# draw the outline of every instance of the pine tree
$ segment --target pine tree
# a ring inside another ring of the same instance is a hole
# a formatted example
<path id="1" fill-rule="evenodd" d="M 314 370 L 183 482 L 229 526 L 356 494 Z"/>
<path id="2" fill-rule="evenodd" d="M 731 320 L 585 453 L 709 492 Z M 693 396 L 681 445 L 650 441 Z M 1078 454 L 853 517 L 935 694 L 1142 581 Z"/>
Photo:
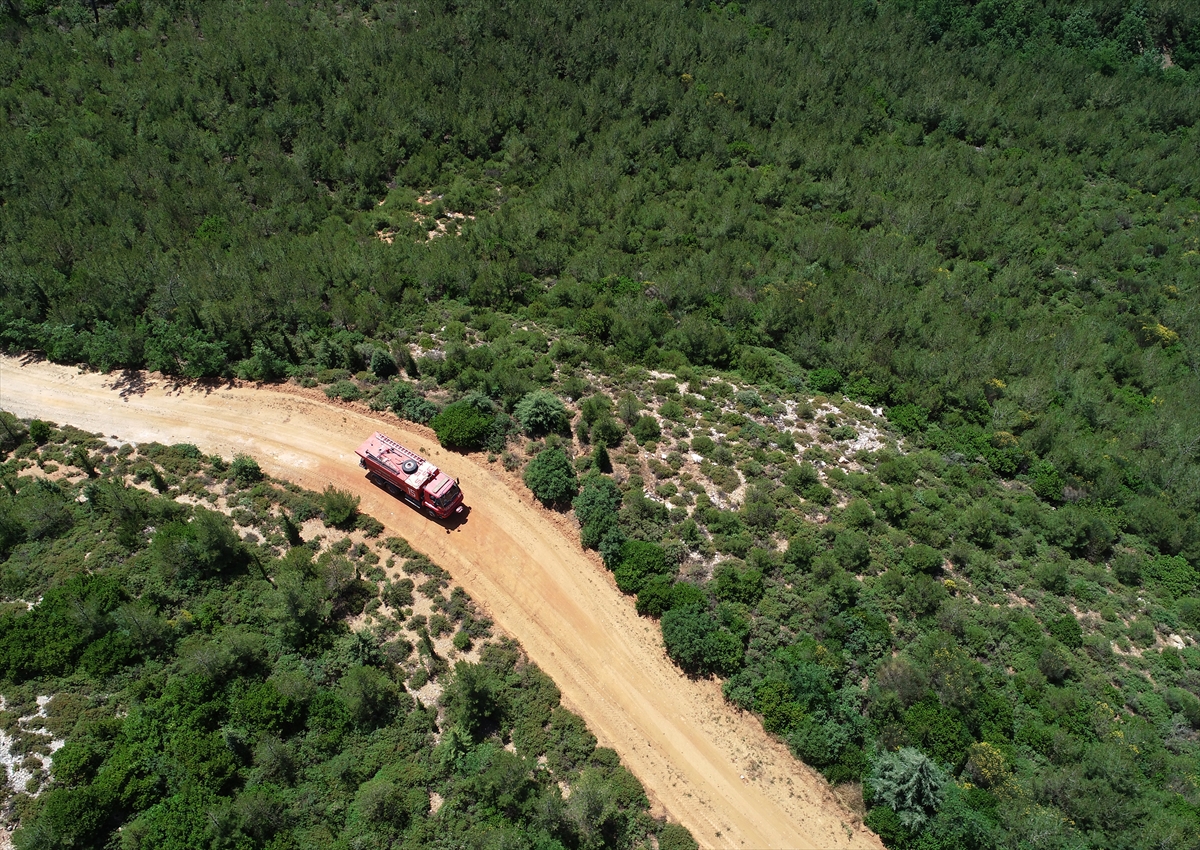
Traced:
<path id="1" fill-rule="evenodd" d="M 610 457 L 607 449 L 603 443 L 597 443 L 593 452 L 593 461 L 596 469 L 604 473 L 608 474 L 612 473 L 613 469 Z"/>
<path id="2" fill-rule="evenodd" d="M 945 796 L 947 776 L 931 759 L 915 748 L 905 747 L 896 752 L 885 752 L 877 758 L 870 781 L 875 793 L 876 801 L 893 809 L 903 825 L 918 831 L 936 812 Z"/>

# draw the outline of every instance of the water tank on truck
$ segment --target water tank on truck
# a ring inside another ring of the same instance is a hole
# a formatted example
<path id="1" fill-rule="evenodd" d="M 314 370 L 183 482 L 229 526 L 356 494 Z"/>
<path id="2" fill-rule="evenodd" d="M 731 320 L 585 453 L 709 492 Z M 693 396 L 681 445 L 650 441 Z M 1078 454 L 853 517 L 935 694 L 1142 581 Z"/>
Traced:
<path id="1" fill-rule="evenodd" d="M 368 477 L 372 482 L 416 507 L 442 520 L 463 512 L 463 497 L 457 482 L 429 461 L 383 434 L 376 432 L 356 450 L 360 465 L 368 471 Z"/>

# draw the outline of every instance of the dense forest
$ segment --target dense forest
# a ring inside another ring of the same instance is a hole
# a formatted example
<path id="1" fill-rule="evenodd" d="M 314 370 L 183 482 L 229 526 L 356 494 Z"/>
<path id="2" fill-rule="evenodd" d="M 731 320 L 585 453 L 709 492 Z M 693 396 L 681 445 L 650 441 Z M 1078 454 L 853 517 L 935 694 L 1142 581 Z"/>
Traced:
<path id="1" fill-rule="evenodd" d="M 444 298 L 553 318 L 623 362 L 734 366 L 757 346 L 781 352 L 804 369 L 834 369 L 860 399 L 909 411 L 909 422 L 967 442 L 1001 432 L 1099 500 L 1122 503 L 1128 490 L 1143 494 L 1129 515 L 1179 549 L 1197 537 L 1191 518 L 1200 499 L 1197 315 L 1197 231 L 1200 11 L 1185 3 L 941 3 L 692 4 L 306 4 L 8 3 L 3 6 L 0 247 L 0 336 L 6 346 L 106 370 L 136 365 L 193 376 L 232 374 L 271 379 L 300 364 L 364 369 L 357 343 L 388 348 L 420 330 L 426 305 Z"/>
<path id="2" fill-rule="evenodd" d="M 433 426 L 445 446 L 490 452 L 554 509 L 574 509 L 585 547 L 597 549 L 643 615 L 659 618 L 668 653 L 691 674 L 721 676 L 726 694 L 840 786 L 862 786 L 867 820 L 891 847 L 1199 847 L 1200 606 L 1200 6 L 1168 0 L 915 0 L 795 3 L 167 3 L 11 3 L 0 8 L 0 180 L 0 344 L 105 371 L 143 367 L 194 379 L 289 380 Z"/>
<path id="3" fill-rule="evenodd" d="M 357 500 L 334 489 L 312 494 L 266 479 L 252 459 L 205 457 L 190 445 L 114 446 L 87 433 L 35 420 L 27 427 L 1 412 L 8 458 L 0 468 L 0 581 L 5 602 L 0 624 L 0 742 L 7 771 L 0 793 L 18 848 L 300 848 L 493 847 L 564 848 L 637 847 L 655 835 L 661 848 L 696 850 L 687 830 L 652 819 L 640 784 L 560 701 L 558 690 L 508 639 L 492 640 L 491 625 L 444 572 L 397 537 L 382 539 L 379 523 L 356 512 Z"/>

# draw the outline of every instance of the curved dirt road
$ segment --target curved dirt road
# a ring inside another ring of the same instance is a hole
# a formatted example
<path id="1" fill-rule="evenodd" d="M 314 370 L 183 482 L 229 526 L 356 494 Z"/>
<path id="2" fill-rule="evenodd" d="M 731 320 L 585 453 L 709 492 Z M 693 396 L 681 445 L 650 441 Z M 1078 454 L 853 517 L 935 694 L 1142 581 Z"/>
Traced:
<path id="1" fill-rule="evenodd" d="M 331 482 L 362 497 L 362 508 L 443 566 L 560 687 L 566 704 L 582 715 L 602 745 L 614 747 L 657 804 L 690 829 L 703 847 L 768 848 L 883 847 L 837 800 L 820 777 L 796 762 L 755 720 L 726 706 L 715 683 L 687 680 L 664 655 L 655 624 L 637 616 L 631 601 L 618 592 L 607 573 L 525 493 L 514 492 L 484 462 L 442 451 L 428 430 L 293 394 L 240 387 L 196 388 L 145 375 L 126 381 L 42 362 L 28 363 L 0 356 L 0 408 L 22 417 L 40 417 L 133 442 L 192 442 L 208 453 L 252 453 L 269 473 L 318 491 Z M 460 478 L 471 511 L 467 521 L 452 532 L 427 520 L 366 482 L 353 451 L 364 436 L 378 427 L 423 452 Z"/>

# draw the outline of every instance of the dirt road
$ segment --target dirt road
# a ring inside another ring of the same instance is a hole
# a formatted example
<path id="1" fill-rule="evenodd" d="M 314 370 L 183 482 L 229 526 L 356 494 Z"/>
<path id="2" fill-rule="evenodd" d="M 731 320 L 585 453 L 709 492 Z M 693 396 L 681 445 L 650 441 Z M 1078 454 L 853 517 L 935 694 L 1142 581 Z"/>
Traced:
<path id="1" fill-rule="evenodd" d="M 768 737 L 755 719 L 726 706 L 715 683 L 689 681 L 665 657 L 655 623 L 637 616 L 631 601 L 621 595 L 602 566 L 582 552 L 576 539 L 524 493 L 508 487 L 486 462 L 442 451 L 429 431 L 362 412 L 289 393 L 249 388 L 191 388 L 146 375 L 124 380 L 44 363 L 28 363 L 0 356 L 0 407 L 23 417 L 39 417 L 136 442 L 192 442 L 207 453 L 251 453 L 269 473 L 318 491 L 329 483 L 362 496 L 362 508 L 442 565 L 560 687 L 566 704 L 583 716 L 602 744 L 613 747 L 647 788 L 652 800 L 691 830 L 703 847 L 766 848 L 883 847 L 833 796 L 820 777 L 797 763 L 782 746 Z M 429 521 L 366 482 L 353 451 L 364 436 L 377 428 L 418 449 L 459 478 L 471 511 L 467 522 L 452 532 Z"/>

